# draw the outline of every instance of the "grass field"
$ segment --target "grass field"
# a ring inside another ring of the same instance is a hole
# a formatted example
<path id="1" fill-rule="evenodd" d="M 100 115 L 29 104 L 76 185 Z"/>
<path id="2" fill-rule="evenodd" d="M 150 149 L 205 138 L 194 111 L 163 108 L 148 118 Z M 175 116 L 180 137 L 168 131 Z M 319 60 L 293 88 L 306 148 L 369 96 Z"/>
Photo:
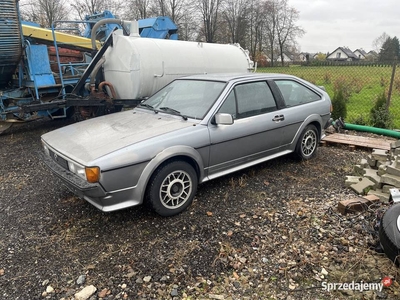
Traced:
<path id="1" fill-rule="evenodd" d="M 346 122 L 364 125 L 370 125 L 370 110 L 374 105 L 376 98 L 384 92 L 387 94 L 389 89 L 392 71 L 392 66 L 292 66 L 288 67 L 278 67 L 258 68 L 257 72 L 270 73 L 281 73 L 294 75 L 318 85 L 323 85 L 332 99 L 334 95 L 334 86 L 341 85 L 348 94 Z M 400 75 L 397 68 L 392 91 L 392 95 L 390 105 L 390 112 L 393 116 L 394 128 L 400 129 Z"/>

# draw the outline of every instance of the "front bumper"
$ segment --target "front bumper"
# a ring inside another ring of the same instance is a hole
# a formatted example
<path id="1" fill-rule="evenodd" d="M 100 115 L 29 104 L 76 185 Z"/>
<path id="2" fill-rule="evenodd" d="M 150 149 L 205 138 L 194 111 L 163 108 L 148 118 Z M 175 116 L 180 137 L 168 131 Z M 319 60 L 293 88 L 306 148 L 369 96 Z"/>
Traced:
<path id="1" fill-rule="evenodd" d="M 132 194 L 134 194 L 134 188 L 130 189 L 112 192 L 105 191 L 100 183 L 88 183 L 86 180 L 82 179 L 75 174 L 62 167 L 49 156 L 42 152 L 38 152 L 38 156 L 53 173 L 59 177 L 62 181 L 74 194 L 90 203 L 97 208 L 106 212 L 113 211 L 141 204 L 141 201 L 137 200 L 132 200 Z"/>
<path id="2" fill-rule="evenodd" d="M 38 155 L 41 160 L 69 187 L 74 193 L 83 198 L 85 194 L 90 197 L 105 197 L 106 193 L 103 189 L 99 183 L 90 183 L 83 179 L 82 179 L 75 174 L 64 168 L 57 163 L 49 156 L 39 151 Z"/>

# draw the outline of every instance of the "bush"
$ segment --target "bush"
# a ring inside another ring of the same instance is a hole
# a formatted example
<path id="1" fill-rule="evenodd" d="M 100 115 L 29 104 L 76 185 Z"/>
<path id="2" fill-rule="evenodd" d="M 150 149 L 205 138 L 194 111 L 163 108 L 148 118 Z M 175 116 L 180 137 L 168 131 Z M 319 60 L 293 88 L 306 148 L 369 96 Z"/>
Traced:
<path id="1" fill-rule="evenodd" d="M 369 115 L 362 114 L 360 114 L 355 117 L 353 117 L 347 121 L 350 123 L 358 125 L 369 125 L 370 123 L 368 116 Z"/>
<path id="2" fill-rule="evenodd" d="M 386 106 L 387 99 L 386 98 L 385 93 L 383 93 L 377 97 L 374 107 L 371 109 L 370 114 L 371 126 L 379 128 L 392 129 L 393 127 L 393 117 L 390 113 Z"/>
<path id="3" fill-rule="evenodd" d="M 339 118 L 345 119 L 347 115 L 347 111 L 346 100 L 343 93 L 343 90 L 340 88 L 335 91 L 332 101 L 332 105 L 333 107 L 332 116 L 333 120 L 335 120 Z"/>
<path id="4" fill-rule="evenodd" d="M 327 72 L 325 72 L 324 77 L 324 83 L 326 84 L 330 84 L 331 82 L 331 73 Z"/>
<path id="5" fill-rule="evenodd" d="M 334 81 L 333 86 L 333 90 L 336 95 L 339 91 L 342 93 L 343 97 L 346 102 L 348 101 L 350 97 L 353 92 L 353 83 L 347 77 L 343 76 L 340 76 Z"/>

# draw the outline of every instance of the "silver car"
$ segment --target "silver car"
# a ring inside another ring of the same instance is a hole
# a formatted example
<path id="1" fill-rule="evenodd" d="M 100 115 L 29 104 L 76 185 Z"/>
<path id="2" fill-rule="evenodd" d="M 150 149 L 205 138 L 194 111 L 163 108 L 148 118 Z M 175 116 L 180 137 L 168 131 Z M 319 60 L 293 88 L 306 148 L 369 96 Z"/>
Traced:
<path id="1" fill-rule="evenodd" d="M 148 202 L 157 213 L 163 216 L 170 216 L 180 213 L 190 205 L 195 195 L 198 184 L 259 163 L 293 152 L 306 161 L 316 154 L 318 144 L 330 119 L 331 105 L 330 98 L 324 90 L 297 77 L 278 74 L 263 74 L 225 75 L 219 74 L 192 76 L 177 79 L 140 104 L 135 109 L 91 119 L 64 127 L 45 134 L 42 138 L 45 154 L 43 158 L 45 162 L 75 194 L 89 202 L 102 211 L 114 211 Z"/>

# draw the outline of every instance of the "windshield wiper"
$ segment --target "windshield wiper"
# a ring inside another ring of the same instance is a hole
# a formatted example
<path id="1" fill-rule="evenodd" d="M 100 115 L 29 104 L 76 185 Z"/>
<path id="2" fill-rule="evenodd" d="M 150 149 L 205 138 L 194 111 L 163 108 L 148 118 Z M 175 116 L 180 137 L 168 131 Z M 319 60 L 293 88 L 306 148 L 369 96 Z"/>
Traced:
<path id="1" fill-rule="evenodd" d="M 152 106 L 148 104 L 144 103 L 140 103 L 139 106 L 148 108 L 149 109 L 155 112 L 156 113 L 158 113 L 158 111 Z"/>
<path id="2" fill-rule="evenodd" d="M 186 120 L 189 118 L 186 116 L 181 114 L 179 111 L 172 108 L 166 107 L 161 107 L 158 109 L 165 111 L 173 113 L 173 114 L 181 116 L 184 120 Z"/>

